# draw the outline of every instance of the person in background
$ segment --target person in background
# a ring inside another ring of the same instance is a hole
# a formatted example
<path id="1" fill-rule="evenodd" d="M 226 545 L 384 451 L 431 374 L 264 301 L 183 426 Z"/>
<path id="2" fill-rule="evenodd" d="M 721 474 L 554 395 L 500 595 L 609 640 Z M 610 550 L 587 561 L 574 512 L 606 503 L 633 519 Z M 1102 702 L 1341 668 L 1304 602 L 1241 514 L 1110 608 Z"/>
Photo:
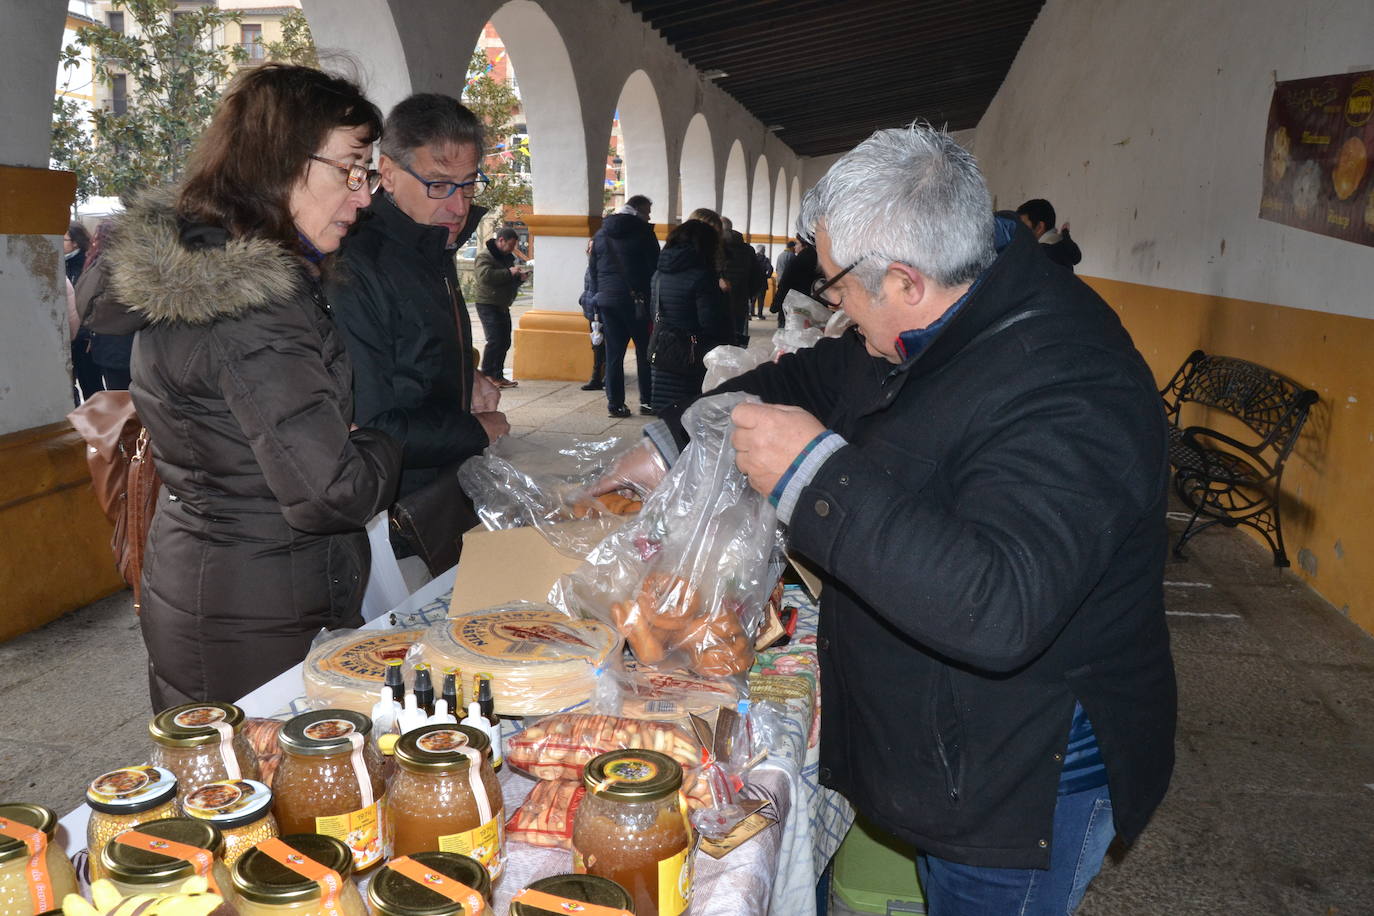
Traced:
<path id="1" fill-rule="evenodd" d="M 782 252 L 777 256 L 774 271 L 776 276 L 780 277 L 785 271 L 787 266 L 795 256 L 796 244 L 795 239 L 789 239 L 786 243 Z"/>
<path id="2" fill-rule="evenodd" d="M 509 226 L 501 228 L 479 251 L 474 263 L 475 283 L 473 295 L 476 310 L 486 338 L 480 371 L 499 388 L 514 388 L 518 383 L 505 377 L 504 364 L 510 347 L 512 327 L 510 309 L 521 285 L 529 273 L 517 264 L 515 252 L 519 241 L 519 234 Z"/>
<path id="3" fill-rule="evenodd" d="M 90 354 L 90 334 L 81 325 L 78 311 L 77 318 L 71 330 L 70 350 L 74 383 L 73 392 L 74 403 L 79 406 L 84 399 L 103 388 L 100 371 Z M 89 233 L 80 223 L 72 222 L 63 238 L 64 267 L 67 280 L 73 290 L 84 268 L 91 241 Z"/>
<path id="4" fill-rule="evenodd" d="M 87 254 L 87 262 L 75 287 L 75 302 L 82 329 L 87 337 L 89 355 L 100 375 L 104 390 L 128 390 L 131 379 L 130 370 L 134 335 L 144 322 L 141 314 L 129 312 L 109 288 L 110 259 L 106 253 L 114 226 L 114 220 L 105 219 L 98 225 Z"/>
<path id="5" fill-rule="evenodd" d="M 1044 199 L 1031 199 L 1022 204 L 1016 211 L 1017 216 L 1029 229 L 1042 246 L 1042 251 L 1051 261 L 1072 271 L 1082 258 L 1081 250 L 1069 235 L 1070 224 L 1066 222 L 1056 231 L 1056 211 L 1049 201 Z"/>
<path id="6" fill-rule="evenodd" d="M 774 268 L 768 256 L 764 244 L 755 245 L 756 257 L 760 269 L 761 279 L 751 300 L 750 317 L 762 319 L 764 315 L 764 311 L 768 280 L 774 276 Z"/>
<path id="7" fill-rule="evenodd" d="M 634 195 L 620 208 L 605 219 L 593 238 L 592 256 L 594 263 L 592 278 L 597 313 L 602 325 L 605 342 L 605 387 L 609 417 L 626 418 L 632 414 L 625 403 L 624 357 L 631 341 L 635 346 L 641 414 L 651 414 L 653 401 L 651 376 L 647 353 L 652 317 L 649 307 L 649 286 L 659 255 L 659 244 L 649 220 L 653 201 L 642 195 Z"/>
<path id="8" fill-rule="evenodd" d="M 733 316 L 726 295 L 719 287 L 714 263 L 720 243 L 715 229 L 703 221 L 690 219 L 671 231 L 659 259 L 658 268 L 652 280 L 656 322 L 683 330 L 697 337 L 696 364 L 691 372 L 684 373 L 653 367 L 654 410 L 674 404 L 687 402 L 700 394 L 706 370 L 701 358 L 715 346 L 732 343 L 735 336 Z"/>
<path id="9" fill-rule="evenodd" d="M 603 329 L 596 309 L 595 262 L 592 256 L 594 240 L 589 239 L 586 246 L 588 261 L 584 276 L 583 290 L 578 301 L 589 326 L 593 365 L 589 381 L 579 387 L 584 391 L 597 391 L 604 390 L 605 352 L 605 343 Z"/>
<path id="10" fill-rule="evenodd" d="M 725 278 L 729 285 L 726 291 L 730 310 L 735 329 L 733 344 L 747 348 L 749 337 L 748 326 L 751 301 L 762 279 L 762 273 L 755 252 L 744 240 L 742 234 L 733 229 L 733 223 L 727 218 L 722 218 L 723 229 L 722 242 Z"/>
<path id="11" fill-rule="evenodd" d="M 786 299 L 788 292 L 795 289 L 805 294 L 809 294 L 819 274 L 819 270 L 815 248 L 799 236 L 795 241 L 794 249 L 795 254 L 780 271 L 770 311 L 778 316 L 778 325 L 781 329 L 785 324 L 785 315 L 782 306 Z"/>
<path id="12" fill-rule="evenodd" d="M 139 621 L 148 651 L 150 691 L 155 710 L 189 702 L 234 701 L 304 658 L 319 630 L 358 627 L 370 555 L 365 523 L 391 501 L 400 468 L 400 448 L 385 432 L 353 426 L 350 364 L 319 280 L 376 184 L 371 148 L 382 129 L 380 114 L 353 83 L 310 68 L 269 63 L 239 72 L 193 151 L 179 187 L 145 194 L 120 218 L 110 246 L 111 284 L 118 299 L 145 318 L 132 359 L 132 399 L 146 428 L 163 489 L 149 535 Z"/>

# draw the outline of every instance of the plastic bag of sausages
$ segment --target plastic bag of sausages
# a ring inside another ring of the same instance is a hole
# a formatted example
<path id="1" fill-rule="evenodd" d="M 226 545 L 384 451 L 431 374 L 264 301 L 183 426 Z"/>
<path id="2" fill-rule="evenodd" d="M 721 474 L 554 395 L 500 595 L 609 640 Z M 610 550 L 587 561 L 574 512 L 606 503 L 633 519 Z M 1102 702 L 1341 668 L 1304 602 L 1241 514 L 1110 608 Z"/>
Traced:
<path id="1" fill-rule="evenodd" d="M 730 442 L 731 410 L 750 396 L 735 391 L 699 399 L 681 418 L 691 440 L 662 482 L 646 500 L 640 513 L 602 540 L 579 568 L 559 579 L 549 594 L 550 603 L 567 611 L 611 622 L 627 641 L 640 665 L 668 670 L 683 669 L 709 677 L 744 676 L 754 662 L 754 641 L 765 617 L 765 606 L 782 569 L 782 542 L 774 508 L 766 497 L 753 490 L 735 464 L 735 451 Z"/>

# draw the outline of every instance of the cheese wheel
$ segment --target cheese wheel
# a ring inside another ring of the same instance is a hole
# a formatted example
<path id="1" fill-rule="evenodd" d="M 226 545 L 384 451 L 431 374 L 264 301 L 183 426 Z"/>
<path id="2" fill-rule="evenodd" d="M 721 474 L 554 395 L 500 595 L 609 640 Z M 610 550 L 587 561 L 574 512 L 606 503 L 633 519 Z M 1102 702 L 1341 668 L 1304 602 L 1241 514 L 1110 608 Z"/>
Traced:
<path id="1" fill-rule="evenodd" d="M 468 676 L 490 674 L 496 712 L 504 716 L 546 715 L 589 699 L 595 687 L 595 673 L 622 644 L 619 636 L 610 625 L 595 620 L 574 618 L 544 606 L 523 604 L 515 607 L 494 608 L 449 619 L 429 627 L 420 640 L 422 659 L 435 667 L 457 666 Z"/>
<path id="2" fill-rule="evenodd" d="M 424 629 L 397 629 L 393 630 L 348 630 L 322 640 L 312 648 L 303 665 L 303 676 L 307 698 L 330 708 L 348 709 L 368 715 L 377 701 L 384 677 L 387 660 L 405 659 L 410 648 L 423 635 Z"/>

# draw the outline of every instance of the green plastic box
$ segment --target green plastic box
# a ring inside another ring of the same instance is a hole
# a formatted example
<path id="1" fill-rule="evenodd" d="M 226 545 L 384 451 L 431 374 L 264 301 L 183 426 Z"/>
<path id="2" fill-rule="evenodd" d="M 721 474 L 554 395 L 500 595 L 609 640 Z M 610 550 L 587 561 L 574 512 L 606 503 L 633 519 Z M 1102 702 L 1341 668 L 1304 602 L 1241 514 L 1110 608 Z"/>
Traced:
<path id="1" fill-rule="evenodd" d="M 847 916 L 851 913 L 894 916 L 926 913 L 925 900 L 918 881 L 914 849 L 863 820 L 857 819 L 834 857 L 831 884 L 830 916 Z"/>

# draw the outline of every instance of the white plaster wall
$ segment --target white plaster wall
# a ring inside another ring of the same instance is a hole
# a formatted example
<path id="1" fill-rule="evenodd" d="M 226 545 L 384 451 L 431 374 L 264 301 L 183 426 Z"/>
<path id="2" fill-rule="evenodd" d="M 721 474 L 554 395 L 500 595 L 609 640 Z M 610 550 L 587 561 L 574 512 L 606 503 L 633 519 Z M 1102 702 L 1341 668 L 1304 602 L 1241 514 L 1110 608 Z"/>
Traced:
<path id="1" fill-rule="evenodd" d="M 1115 0 L 1049 0 L 1029 33 L 1004 84 L 977 128 L 976 150 L 999 207 L 1013 208 L 1032 196 L 1048 198 L 1062 220 L 1070 220 L 1084 255 L 1080 274 L 1361 317 L 1374 317 L 1374 299 L 1369 292 L 1374 249 L 1258 219 L 1265 131 L 1274 81 L 1374 68 L 1374 4 L 1366 0 L 1207 0 L 1162 0 L 1147 4 Z"/>
<path id="2" fill-rule="evenodd" d="M 398 102 L 411 93 L 411 82 L 399 36 L 386 0 L 302 0 L 302 6 L 325 68 L 342 72 L 358 81 L 368 96 L 385 114 Z"/>

